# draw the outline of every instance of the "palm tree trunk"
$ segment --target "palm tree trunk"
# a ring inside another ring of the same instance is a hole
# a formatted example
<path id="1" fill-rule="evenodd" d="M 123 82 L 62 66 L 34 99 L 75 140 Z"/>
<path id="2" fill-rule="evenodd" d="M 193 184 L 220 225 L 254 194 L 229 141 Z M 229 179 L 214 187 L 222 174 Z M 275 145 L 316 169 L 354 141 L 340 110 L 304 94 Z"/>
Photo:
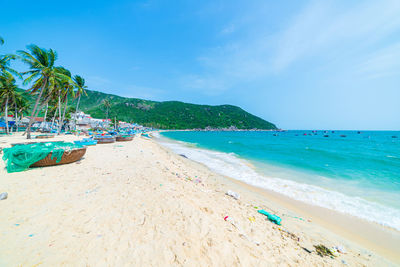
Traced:
<path id="1" fill-rule="evenodd" d="M 29 122 L 27 130 L 27 139 L 31 139 L 31 126 L 35 118 L 34 116 L 38 105 L 43 93 L 45 87 L 47 83 L 47 78 L 46 78 L 42 87 L 40 91 L 39 95 L 36 100 L 34 108 L 33 108 L 31 116 Z"/>
<path id="2" fill-rule="evenodd" d="M 5 116 L 6 130 L 6 134 L 9 134 L 9 130 L 8 119 L 8 96 L 8 94 L 6 98 L 5 109 Z"/>
<path id="3" fill-rule="evenodd" d="M 79 109 L 79 105 L 81 96 L 79 93 L 79 95 L 76 108 L 75 114 L 74 127 L 75 132 L 76 130 L 77 118 L 77 114 Z"/>
<path id="4" fill-rule="evenodd" d="M 55 120 L 56 114 L 57 111 L 56 110 L 52 119 L 51 131 L 52 130 L 53 130 Z"/>
<path id="5" fill-rule="evenodd" d="M 59 126 L 58 134 L 62 133 L 61 132 L 62 127 L 64 123 L 64 120 L 67 107 L 68 100 L 68 96 L 66 96 L 65 105 L 62 117 L 61 122 Z M 60 112 L 62 108 L 60 105 Z"/>
<path id="6" fill-rule="evenodd" d="M 59 127 L 58 125 L 59 130 L 57 132 L 58 136 L 60 133 L 61 126 L 60 128 L 61 122 L 61 88 L 59 91 L 58 99 L 58 103 L 59 119 Z"/>
<path id="7" fill-rule="evenodd" d="M 48 103 L 46 103 L 46 109 L 43 122 L 42 126 L 42 130 L 43 129 L 46 123 L 46 119 L 48 110 Z"/>
<path id="8" fill-rule="evenodd" d="M 15 105 L 15 120 L 16 132 L 18 132 L 18 125 L 19 125 L 17 121 L 18 119 L 17 104 L 15 103 L 14 107 Z"/>

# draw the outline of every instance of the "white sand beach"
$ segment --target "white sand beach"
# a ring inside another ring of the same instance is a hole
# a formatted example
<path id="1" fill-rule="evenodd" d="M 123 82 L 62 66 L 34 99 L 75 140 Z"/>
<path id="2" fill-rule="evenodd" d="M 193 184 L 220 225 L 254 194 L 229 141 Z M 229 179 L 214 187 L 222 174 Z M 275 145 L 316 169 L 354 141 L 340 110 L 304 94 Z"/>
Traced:
<path id="1" fill-rule="evenodd" d="M 350 234 L 341 235 L 325 226 L 321 220 L 314 220 L 311 210 L 308 218 L 294 208 L 296 203 L 254 189 L 212 172 L 205 167 L 173 153 L 160 145 L 154 140 L 136 136 L 133 141 L 98 145 L 88 148 L 83 160 L 72 164 L 33 169 L 17 173 L 6 173 L 4 161 L 0 162 L 0 192 L 8 192 L 8 198 L 0 201 L 0 266 L 347 266 L 393 266 L 400 263 L 399 256 L 393 251 L 378 253 Z M 346 253 L 339 253 L 336 258 L 316 255 L 314 245 L 322 244 L 328 247 L 341 246 L 345 248 Z M 282 226 L 276 226 L 256 211 L 261 208 L 281 216 Z M 26 141 L 22 136 L 0 137 L 0 147 L 7 147 L 11 143 Z M 241 194 L 238 200 L 226 195 L 228 189 Z M 76 136 L 60 136 L 53 140 L 77 140 Z M 223 219 L 227 216 L 234 219 L 236 227 Z"/>

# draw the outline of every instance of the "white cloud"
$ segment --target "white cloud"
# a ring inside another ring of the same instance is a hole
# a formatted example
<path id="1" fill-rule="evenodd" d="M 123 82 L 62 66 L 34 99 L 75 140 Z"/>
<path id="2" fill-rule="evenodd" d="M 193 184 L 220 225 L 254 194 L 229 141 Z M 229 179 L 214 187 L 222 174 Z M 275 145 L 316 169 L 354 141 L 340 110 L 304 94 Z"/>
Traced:
<path id="1" fill-rule="evenodd" d="M 389 46 L 379 50 L 371 54 L 364 60 L 356 66 L 356 70 L 358 71 L 359 75 L 373 79 L 387 76 L 398 75 L 400 74 L 400 42 Z"/>
<path id="2" fill-rule="evenodd" d="M 230 24 L 228 25 L 221 30 L 221 34 L 226 35 L 227 35 L 231 34 L 235 32 L 236 28 L 234 24 Z"/>
<path id="3" fill-rule="evenodd" d="M 336 72 L 354 72 L 354 67 L 368 60 L 367 56 L 378 49 L 391 44 L 390 38 L 400 33 L 400 1 L 394 0 L 384 0 L 382 1 L 347 2 L 329 1 L 311 1 L 296 13 L 286 17 L 281 15 L 277 24 L 272 27 L 267 17 L 270 12 L 274 12 L 269 5 L 262 5 L 255 7 L 259 9 L 241 11 L 242 15 L 236 17 L 249 17 L 249 14 L 257 14 L 257 18 L 249 20 L 234 21 L 224 28 L 221 33 L 229 33 L 240 27 L 240 34 L 235 33 L 229 42 L 207 50 L 197 58 L 201 71 L 180 77 L 181 84 L 207 94 L 221 94 L 236 84 L 276 76 L 291 70 L 296 63 L 303 63 L 302 67 L 308 71 L 326 68 Z M 377 58 L 370 60 L 369 66 L 379 61 L 386 73 L 390 72 L 396 65 L 387 60 Z M 286 25 L 282 25 L 283 21 L 288 21 Z M 380 55 L 371 55 L 377 57 Z"/>
<path id="4" fill-rule="evenodd" d="M 149 99 L 156 100 L 160 100 L 165 93 L 165 91 L 160 89 L 142 86 L 133 85 L 129 85 L 127 86 L 123 86 L 121 92 L 122 90 L 121 94 L 126 97 L 135 98 Z"/>
<path id="5" fill-rule="evenodd" d="M 108 79 L 103 77 L 97 76 L 88 76 L 86 79 L 88 85 L 92 87 L 94 86 L 95 87 L 107 85 L 111 84 L 111 81 Z"/>
<path id="6" fill-rule="evenodd" d="M 359 49 L 364 49 L 370 45 L 372 45 L 388 35 L 400 30 L 400 2 L 395 0 L 387 0 L 385 1 L 373 1 L 363 2 L 359 5 L 347 7 L 338 6 L 334 6 L 337 2 L 312 2 L 302 11 L 298 15 L 281 35 L 277 37 L 277 52 L 274 61 L 274 67 L 277 72 L 289 67 L 292 63 L 305 57 L 323 53 L 357 53 Z"/>

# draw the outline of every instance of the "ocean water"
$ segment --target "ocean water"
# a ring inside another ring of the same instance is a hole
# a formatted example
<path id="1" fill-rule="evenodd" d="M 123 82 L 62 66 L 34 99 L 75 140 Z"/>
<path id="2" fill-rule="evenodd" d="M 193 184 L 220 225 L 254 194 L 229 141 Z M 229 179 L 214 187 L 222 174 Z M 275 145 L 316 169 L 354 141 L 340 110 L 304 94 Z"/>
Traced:
<path id="1" fill-rule="evenodd" d="M 177 153 L 183 154 L 189 158 L 204 164 L 214 171 L 255 186 L 275 191 L 300 201 L 345 213 L 400 230 L 400 132 L 388 131 L 297 131 L 275 132 L 223 132 L 171 131 L 161 133 L 160 142 Z"/>

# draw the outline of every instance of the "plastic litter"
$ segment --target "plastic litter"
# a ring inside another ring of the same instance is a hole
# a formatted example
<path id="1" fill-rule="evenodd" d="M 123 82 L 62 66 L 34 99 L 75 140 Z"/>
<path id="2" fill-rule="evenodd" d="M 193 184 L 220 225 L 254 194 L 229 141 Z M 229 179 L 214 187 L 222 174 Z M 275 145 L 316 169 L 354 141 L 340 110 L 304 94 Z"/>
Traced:
<path id="1" fill-rule="evenodd" d="M 0 200 L 4 200 L 8 198 L 8 193 L 6 192 L 4 192 L 0 194 Z"/>
<path id="2" fill-rule="evenodd" d="M 291 238 L 294 240 L 299 242 L 300 240 L 300 238 L 296 235 L 290 232 L 289 231 L 282 228 L 278 228 L 279 230 L 285 233 Z"/>
<path id="3" fill-rule="evenodd" d="M 335 257 L 339 256 L 339 253 L 335 247 L 332 247 L 330 250 Z"/>
<path id="4" fill-rule="evenodd" d="M 337 246 L 335 246 L 334 249 L 336 249 L 337 252 L 345 254 L 348 252 L 346 250 L 343 246 L 339 245 Z"/>
<path id="5" fill-rule="evenodd" d="M 314 245 L 315 248 L 318 255 L 322 257 L 327 256 L 335 257 L 334 253 L 328 248 L 325 246 L 321 244 L 319 245 Z"/>
<path id="6" fill-rule="evenodd" d="M 248 218 L 250 222 L 255 222 L 255 217 L 250 217 Z"/>
<path id="7" fill-rule="evenodd" d="M 268 220 L 269 220 L 274 223 L 278 225 L 281 225 L 281 218 L 279 216 L 271 214 L 266 211 L 262 209 L 257 211 L 259 212 L 259 213 L 264 215 L 267 216 Z"/>
<path id="8" fill-rule="evenodd" d="M 237 200 L 240 199 L 240 195 L 237 193 L 233 191 L 229 190 L 226 192 L 226 195 L 230 196 Z"/>
<path id="9" fill-rule="evenodd" d="M 258 246 L 261 243 L 257 241 L 255 241 L 244 233 L 237 223 L 232 217 L 228 216 L 227 216 L 223 218 L 225 219 L 224 220 L 231 223 L 239 232 L 239 234 L 242 238 L 243 237 L 248 240 L 254 243 Z"/>

